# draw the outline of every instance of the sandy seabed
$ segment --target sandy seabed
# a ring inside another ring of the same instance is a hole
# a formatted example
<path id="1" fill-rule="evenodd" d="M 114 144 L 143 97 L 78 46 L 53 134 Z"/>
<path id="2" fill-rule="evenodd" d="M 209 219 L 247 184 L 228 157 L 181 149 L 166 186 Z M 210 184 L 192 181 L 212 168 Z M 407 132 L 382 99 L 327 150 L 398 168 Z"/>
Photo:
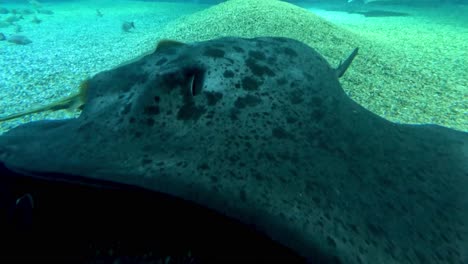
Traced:
<path id="1" fill-rule="evenodd" d="M 21 26 L 21 33 L 33 41 L 27 45 L 17 45 L 4 41 L 0 42 L 0 116 L 4 116 L 55 101 L 77 91 L 80 82 L 101 71 L 110 69 L 153 49 L 160 38 L 167 37 L 188 41 L 207 39 L 221 35 L 233 35 L 250 37 L 258 35 L 294 36 L 283 32 L 294 32 L 281 24 L 265 28 L 261 23 L 271 21 L 286 21 L 289 14 L 300 39 L 315 48 L 325 56 L 332 65 L 337 65 L 351 50 L 352 46 L 360 46 L 360 53 L 351 68 L 341 80 L 343 88 L 349 96 L 370 110 L 391 121 L 403 123 L 434 123 L 468 132 L 468 18 L 462 14 L 468 13 L 468 6 L 408 7 L 385 6 L 385 8 L 411 14 L 403 17 L 365 17 L 359 14 L 350 14 L 323 6 L 302 5 L 304 11 L 278 1 L 279 10 L 292 10 L 291 13 L 266 10 L 262 12 L 243 12 L 233 6 L 249 2 L 244 0 L 235 0 L 210 9 L 205 5 L 123 1 L 84 1 L 69 3 L 44 4 L 43 8 L 54 11 L 53 15 L 41 14 L 35 15 L 43 21 L 38 25 L 31 22 L 35 14 L 25 16 L 17 24 Z M 21 123 L 48 118 L 66 118 L 80 114 L 62 111 L 34 114 L 0 124 L 0 134 Z M 307 11 L 327 20 L 323 39 L 312 39 L 301 27 L 308 28 L 302 23 L 308 19 Z M 121 26 L 124 21 L 134 21 L 136 29 L 129 33 L 123 32 Z M 232 26 L 232 21 L 221 21 L 219 11 L 233 19 L 237 17 L 241 23 Z M 6 36 L 14 33 L 14 26 L 0 28 Z M 2 4 L 2 7 L 23 9 L 31 6 Z M 260 0 L 256 2 L 270 5 L 277 2 Z M 1 21 L 12 14 L 0 14 Z M 102 18 L 96 15 L 97 8 L 103 13 Z M 262 29 L 255 28 L 256 21 Z M 279 20 L 274 16 L 283 16 Z"/>

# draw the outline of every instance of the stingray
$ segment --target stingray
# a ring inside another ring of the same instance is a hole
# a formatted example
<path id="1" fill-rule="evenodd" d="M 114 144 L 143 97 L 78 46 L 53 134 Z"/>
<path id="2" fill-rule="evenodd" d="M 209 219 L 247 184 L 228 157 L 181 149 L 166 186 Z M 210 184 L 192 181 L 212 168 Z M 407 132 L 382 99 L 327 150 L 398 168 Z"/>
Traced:
<path id="1" fill-rule="evenodd" d="M 191 201 L 255 227 L 257 231 L 294 250 L 312 262 L 323 256 L 319 261 L 337 263 L 468 263 L 468 133 L 433 125 L 411 125 L 392 123 L 367 110 L 348 97 L 338 81 L 357 53 L 357 49 L 335 69 L 317 51 L 303 43 L 288 38 L 262 37 L 250 39 L 227 37 L 207 41 L 183 44 L 167 42 L 151 53 L 111 70 L 99 73 L 86 81 L 86 96 L 80 117 L 63 120 L 42 120 L 21 125 L 0 136 L 0 161 L 10 169 L 30 176 L 69 181 L 85 178 L 128 184 Z"/>
<path id="2" fill-rule="evenodd" d="M 366 11 L 353 11 L 348 13 L 355 13 L 363 15 L 366 17 L 394 17 L 399 16 L 397 17 L 406 16 L 410 16 L 408 13 L 391 11 L 381 10 L 370 10 Z"/>
<path id="3" fill-rule="evenodd" d="M 323 10 L 329 11 L 346 12 L 349 14 L 358 14 L 362 15 L 366 17 L 401 17 L 410 16 L 410 13 L 392 11 L 375 9 L 373 10 L 366 10 L 362 8 L 357 8 L 354 6 L 345 6 L 343 7 L 336 7 L 326 8 Z"/>

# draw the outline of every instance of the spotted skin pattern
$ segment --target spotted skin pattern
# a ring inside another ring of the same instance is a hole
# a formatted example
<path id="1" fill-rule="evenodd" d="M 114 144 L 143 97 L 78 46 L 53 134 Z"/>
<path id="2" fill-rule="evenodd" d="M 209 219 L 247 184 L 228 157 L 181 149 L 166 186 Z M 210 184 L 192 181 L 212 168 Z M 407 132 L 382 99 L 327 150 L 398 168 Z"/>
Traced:
<path id="1" fill-rule="evenodd" d="M 89 95 L 81 115 L 76 119 L 39 121 L 19 126 L 0 137 L 0 160 L 11 168 L 34 173 L 57 172 L 135 185 L 190 200 L 255 226 L 260 231 L 313 261 L 348 263 L 467 263 L 468 237 L 468 184 L 467 133 L 432 125 L 406 125 L 391 123 L 366 110 L 346 96 L 339 83 L 336 72 L 318 52 L 303 43 L 287 38 L 261 38 L 247 39 L 230 37 L 182 45 L 168 45 L 138 60 L 108 71 L 101 72 L 89 80 Z"/>

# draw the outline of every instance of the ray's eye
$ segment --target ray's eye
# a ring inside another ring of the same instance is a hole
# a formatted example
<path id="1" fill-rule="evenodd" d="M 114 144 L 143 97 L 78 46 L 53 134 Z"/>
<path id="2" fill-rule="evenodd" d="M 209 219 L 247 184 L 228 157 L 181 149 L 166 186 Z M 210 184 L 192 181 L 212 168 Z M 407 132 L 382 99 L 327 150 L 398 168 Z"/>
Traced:
<path id="1" fill-rule="evenodd" d="M 186 70 L 185 75 L 187 76 L 188 82 L 188 91 L 189 96 L 195 96 L 201 93 L 203 86 L 204 82 L 205 72 L 203 69 L 199 68 L 190 68 Z"/>

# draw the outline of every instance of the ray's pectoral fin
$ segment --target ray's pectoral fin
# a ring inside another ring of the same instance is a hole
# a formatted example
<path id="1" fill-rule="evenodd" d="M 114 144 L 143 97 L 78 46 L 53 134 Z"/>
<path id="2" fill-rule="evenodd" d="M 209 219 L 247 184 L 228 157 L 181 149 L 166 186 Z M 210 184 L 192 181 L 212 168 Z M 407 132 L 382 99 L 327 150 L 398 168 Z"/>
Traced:
<path id="1" fill-rule="evenodd" d="M 0 122 L 6 121 L 14 119 L 31 114 L 48 111 L 68 110 L 71 111 L 79 110 L 81 111 L 84 105 L 87 96 L 88 86 L 88 80 L 84 80 L 80 85 L 78 93 L 74 94 L 45 106 L 42 106 L 30 109 L 23 112 L 18 113 L 3 117 L 0 117 Z"/>
<path id="2" fill-rule="evenodd" d="M 336 69 L 336 73 L 338 78 L 342 77 L 356 56 L 358 52 L 358 48 L 355 48 L 345 61 L 341 62 L 340 63 Z"/>

